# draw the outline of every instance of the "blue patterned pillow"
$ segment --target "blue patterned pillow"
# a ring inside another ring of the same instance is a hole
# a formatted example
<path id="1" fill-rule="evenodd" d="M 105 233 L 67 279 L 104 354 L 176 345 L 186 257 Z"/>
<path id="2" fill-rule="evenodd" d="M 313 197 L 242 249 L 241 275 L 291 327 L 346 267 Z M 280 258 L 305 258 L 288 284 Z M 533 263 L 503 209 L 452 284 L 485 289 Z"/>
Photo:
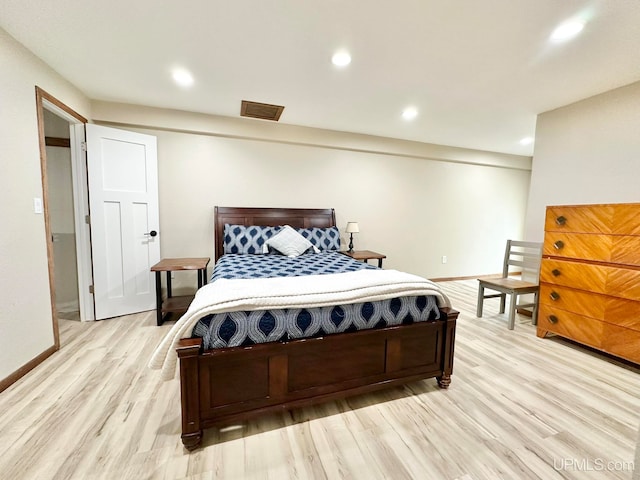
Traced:
<path id="1" fill-rule="evenodd" d="M 225 254 L 260 254 L 264 253 L 263 247 L 268 239 L 280 231 L 282 227 L 258 226 L 249 226 L 225 224 L 223 244 Z"/>
<path id="2" fill-rule="evenodd" d="M 321 251 L 340 250 L 340 234 L 337 227 L 323 228 L 313 227 L 311 228 L 298 228 L 297 231 Z"/>

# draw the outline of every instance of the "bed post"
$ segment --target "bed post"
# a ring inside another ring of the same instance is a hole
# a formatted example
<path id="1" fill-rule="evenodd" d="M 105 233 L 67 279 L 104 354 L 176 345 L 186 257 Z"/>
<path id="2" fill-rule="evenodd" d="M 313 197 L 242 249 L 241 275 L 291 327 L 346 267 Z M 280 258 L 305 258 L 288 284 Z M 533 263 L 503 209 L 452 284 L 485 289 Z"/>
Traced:
<path id="1" fill-rule="evenodd" d="M 442 362 L 442 375 L 437 377 L 436 377 L 439 387 L 445 389 L 449 387 L 451 382 L 451 375 L 453 366 L 455 334 L 456 320 L 458 316 L 458 312 L 447 308 L 445 309 L 447 316 L 444 332 L 444 346 Z"/>
<path id="2" fill-rule="evenodd" d="M 193 450 L 198 447 L 202 440 L 202 429 L 200 423 L 200 403 L 199 380 L 199 364 L 198 357 L 202 344 L 202 338 L 181 339 L 176 350 L 180 365 L 181 402 L 182 418 L 182 433 L 181 437 L 184 445 L 188 450 Z"/>

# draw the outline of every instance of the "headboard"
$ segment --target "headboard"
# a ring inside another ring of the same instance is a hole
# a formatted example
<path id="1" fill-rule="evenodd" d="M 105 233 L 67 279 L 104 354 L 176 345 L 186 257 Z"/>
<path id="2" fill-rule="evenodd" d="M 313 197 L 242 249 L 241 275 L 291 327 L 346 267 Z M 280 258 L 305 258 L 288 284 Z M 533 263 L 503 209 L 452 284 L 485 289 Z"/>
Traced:
<path id="1" fill-rule="evenodd" d="M 214 228 L 215 262 L 224 254 L 223 246 L 224 226 L 226 224 L 269 226 L 289 225 L 295 228 L 308 228 L 315 227 L 324 228 L 336 226 L 334 209 L 273 208 L 221 207 L 215 206 L 214 211 Z"/>

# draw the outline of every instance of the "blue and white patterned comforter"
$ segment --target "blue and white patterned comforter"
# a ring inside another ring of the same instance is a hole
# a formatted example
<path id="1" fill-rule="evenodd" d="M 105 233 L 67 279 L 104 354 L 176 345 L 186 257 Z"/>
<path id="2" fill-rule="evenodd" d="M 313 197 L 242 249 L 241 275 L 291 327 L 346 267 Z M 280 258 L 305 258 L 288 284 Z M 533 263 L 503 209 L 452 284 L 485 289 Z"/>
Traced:
<path id="1" fill-rule="evenodd" d="M 379 301 L 311 308 L 289 308 L 274 310 L 240 311 L 211 314 L 201 318 L 193 328 L 192 337 L 202 337 L 205 349 L 252 345 L 259 343 L 316 337 L 336 333 L 340 333 L 405 324 L 421 321 L 435 321 L 440 315 L 435 296 L 423 295 L 398 297 Z M 326 252 L 319 254 L 308 254 L 293 258 L 280 255 L 244 255 L 228 254 L 221 257 L 216 264 L 212 276 L 212 283 L 221 278 L 238 279 L 316 275 L 351 272 L 363 269 L 378 268 L 358 261 L 337 252 Z"/>
<path id="2" fill-rule="evenodd" d="M 216 264 L 211 277 L 212 282 L 220 278 L 235 279 L 281 277 L 341 273 L 368 268 L 373 269 L 377 267 L 360 262 L 338 252 L 333 251 L 316 254 L 307 254 L 292 258 L 282 255 L 251 255 L 229 254 L 223 255 Z"/>

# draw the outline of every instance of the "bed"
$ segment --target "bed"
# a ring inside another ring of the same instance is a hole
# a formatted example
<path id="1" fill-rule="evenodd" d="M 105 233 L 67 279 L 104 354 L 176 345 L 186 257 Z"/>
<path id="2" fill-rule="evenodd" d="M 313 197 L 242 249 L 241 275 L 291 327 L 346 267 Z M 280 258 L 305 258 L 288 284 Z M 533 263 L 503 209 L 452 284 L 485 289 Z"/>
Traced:
<path id="1" fill-rule="evenodd" d="M 291 227 L 308 231 L 335 229 L 334 209 L 304 209 L 216 207 L 214 214 L 215 267 L 211 285 L 199 290 L 186 315 L 192 322 L 181 326 L 182 332 L 170 332 L 163 343 L 178 357 L 182 411 L 182 442 L 189 451 L 197 448 L 202 441 L 203 429 L 239 423 L 254 416 L 305 406 L 427 378 L 435 378 L 441 388 L 447 388 L 451 381 L 457 312 L 439 299 L 440 305 L 428 313 L 425 305 L 430 298 L 402 272 L 386 271 L 354 261 L 339 253 L 327 252 L 305 256 L 305 261 L 331 262 L 332 268 L 340 270 L 291 278 L 287 273 L 281 278 L 262 278 L 252 262 L 267 260 L 286 264 L 289 260 L 282 256 L 256 255 L 236 259 L 228 244 L 229 236 L 224 226 Z M 204 341 L 211 324 L 222 325 L 227 320 L 236 320 L 237 315 L 258 316 L 248 337 L 237 336 L 239 322 L 229 324 L 236 330 L 225 336 L 224 329 L 216 330 Z M 294 318 L 320 316 L 321 322 L 303 321 L 279 328 L 270 314 L 294 311 Z M 371 326 L 346 325 L 350 310 L 366 312 L 366 307 L 383 318 L 371 319 Z M 261 277 L 240 282 L 225 279 L 226 271 L 235 271 L 228 263 L 250 261 L 242 278 Z M 406 321 L 417 308 L 421 310 L 424 321 Z M 358 304 L 353 292 L 368 292 L 367 301 Z M 233 298 L 221 293 L 225 285 L 233 285 Z M 369 286 L 369 277 L 384 278 L 379 285 Z M 336 310 L 345 324 L 332 323 Z M 183 338 L 186 332 L 199 335 L 192 338 Z M 260 328 L 266 317 L 268 329 Z M 164 358 L 165 366 L 171 366 L 171 360 Z M 334 290 L 329 303 L 328 290 Z M 215 315 L 223 315 L 216 324 Z M 305 316 L 299 313 L 320 312 Z M 264 303 L 263 296 L 273 303 Z"/>

